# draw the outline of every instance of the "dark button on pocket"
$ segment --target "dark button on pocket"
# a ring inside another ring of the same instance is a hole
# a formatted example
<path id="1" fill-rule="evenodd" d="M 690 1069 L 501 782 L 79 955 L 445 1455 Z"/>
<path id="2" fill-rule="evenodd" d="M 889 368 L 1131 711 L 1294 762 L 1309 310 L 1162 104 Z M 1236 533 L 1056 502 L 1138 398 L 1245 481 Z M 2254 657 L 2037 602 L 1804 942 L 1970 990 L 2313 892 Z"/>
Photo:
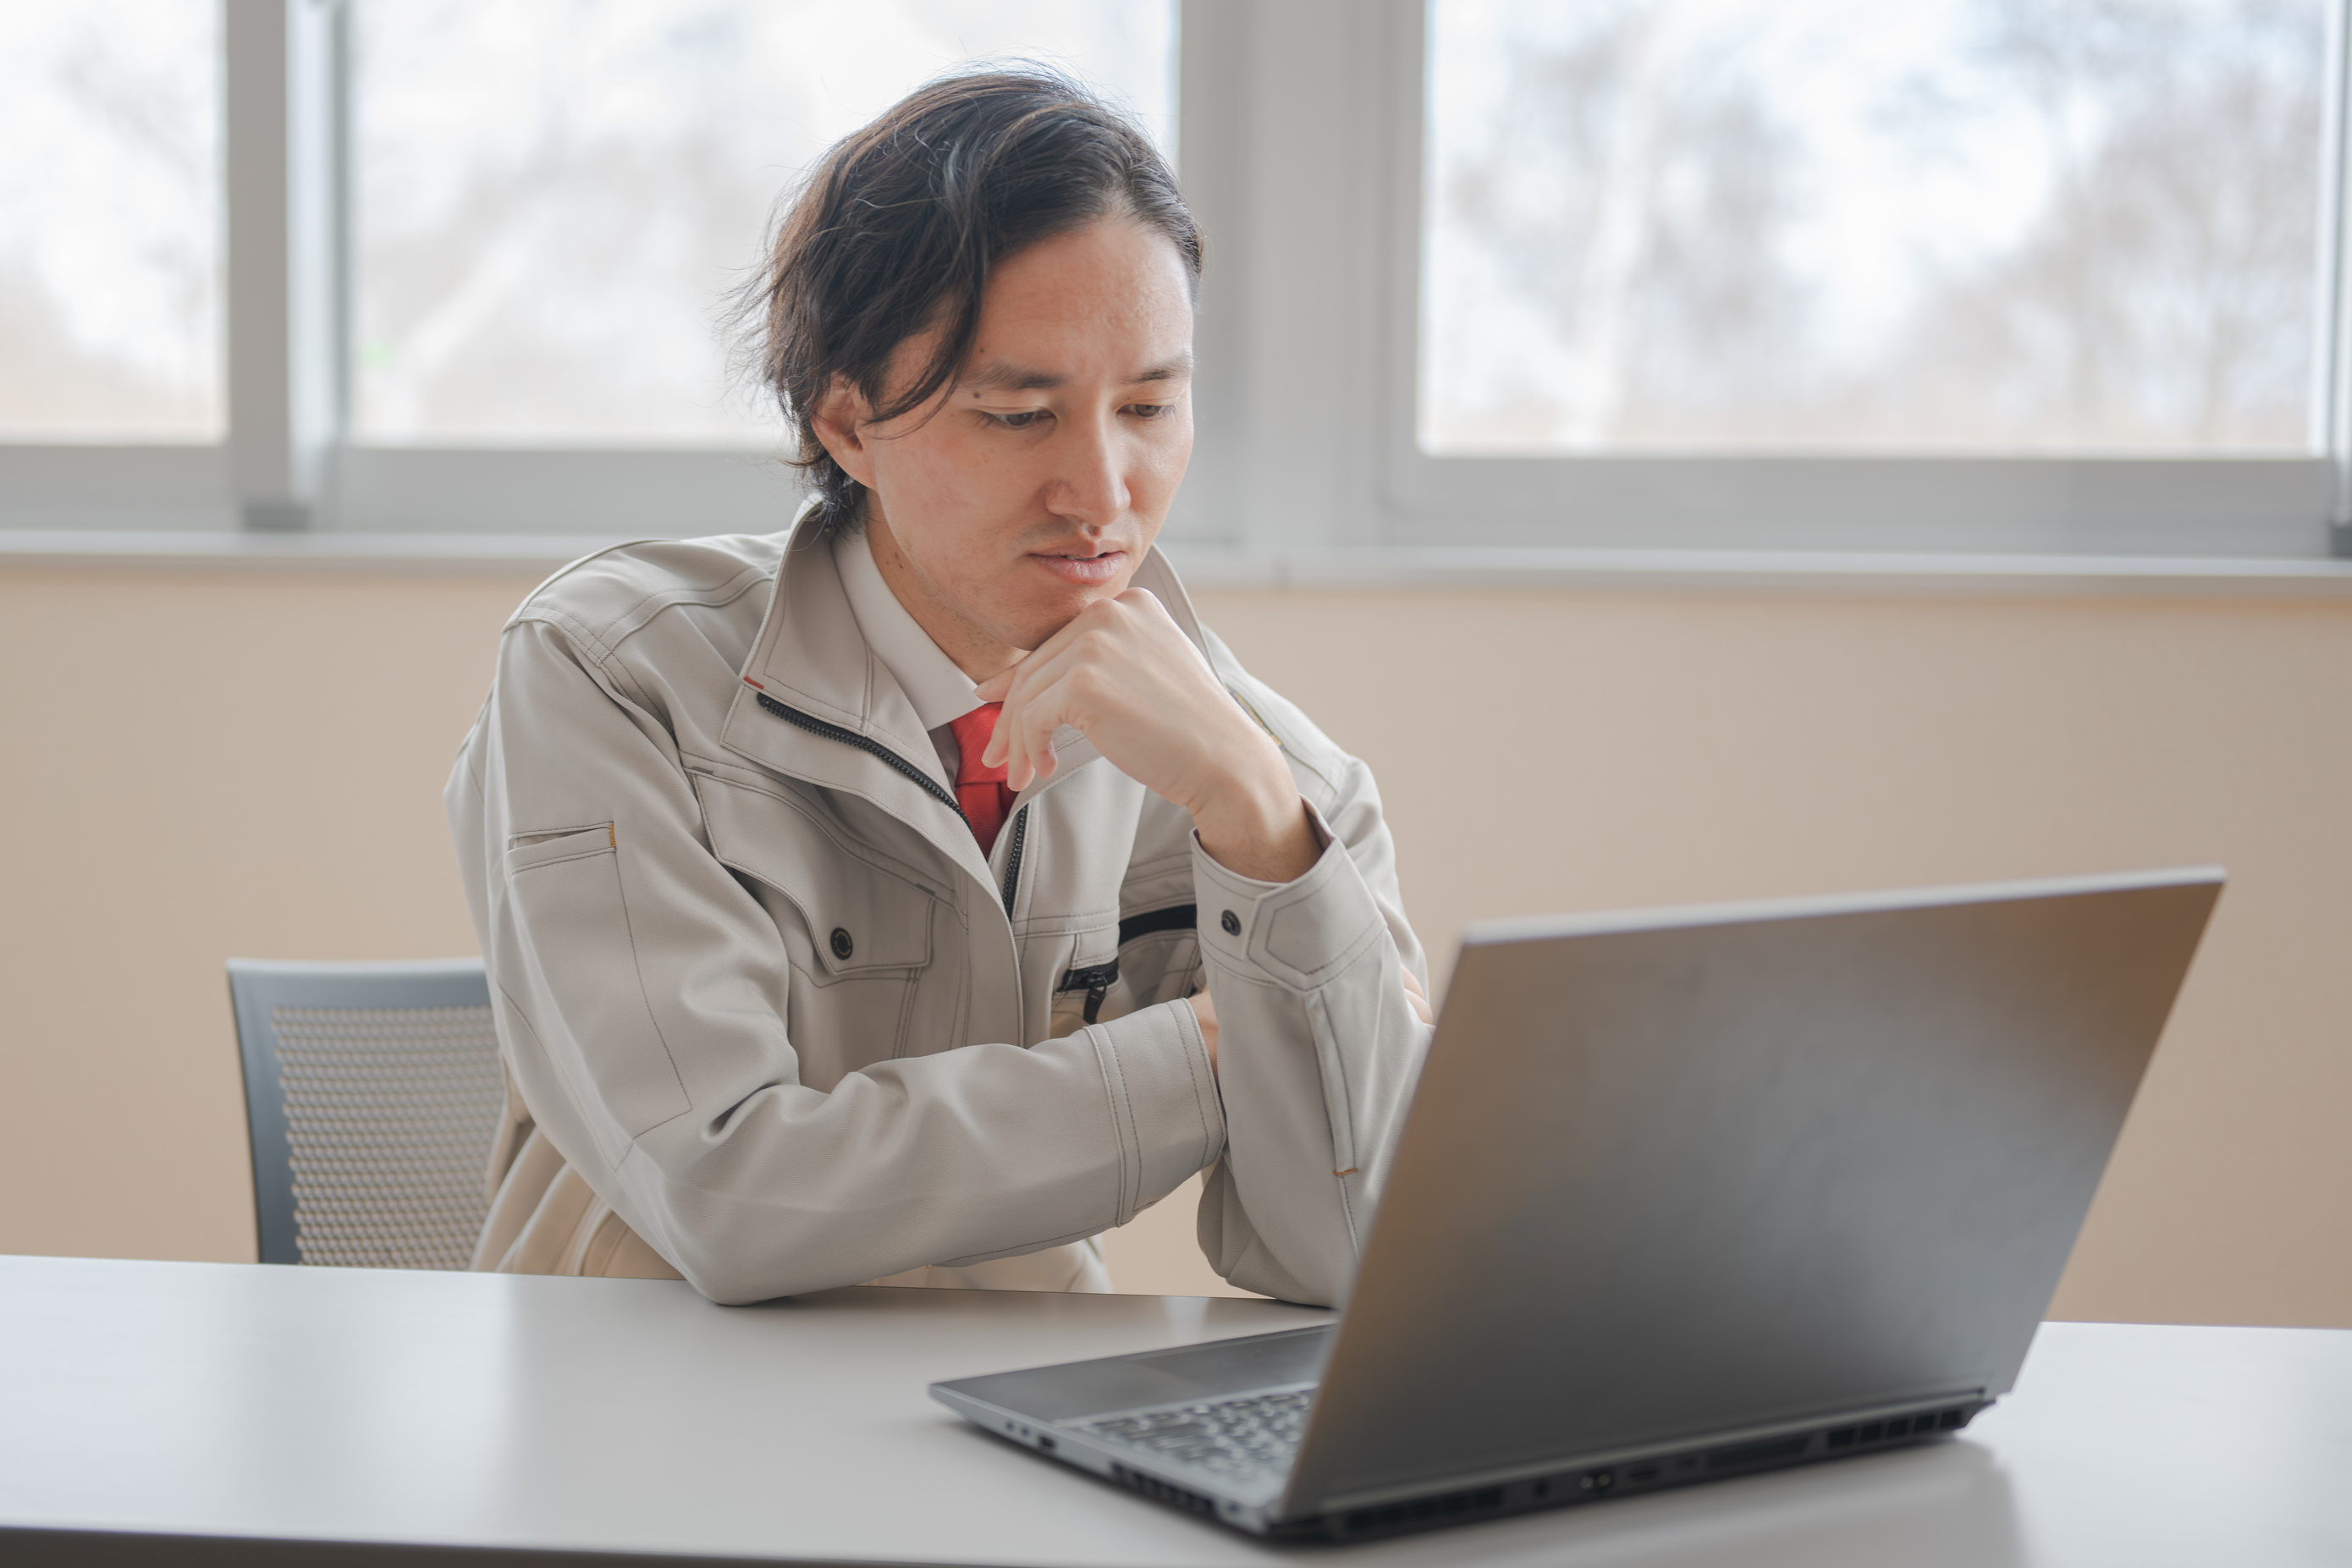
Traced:
<path id="1" fill-rule="evenodd" d="M 1241 931 L 1241 924 L 1234 911 L 1227 910 L 1222 913 L 1220 923 L 1223 929 L 1229 936 L 1238 936 Z"/>
<path id="2" fill-rule="evenodd" d="M 846 961 L 854 955 L 854 942 L 849 933 L 845 928 L 835 927 L 830 935 L 830 947 L 836 959 Z"/>

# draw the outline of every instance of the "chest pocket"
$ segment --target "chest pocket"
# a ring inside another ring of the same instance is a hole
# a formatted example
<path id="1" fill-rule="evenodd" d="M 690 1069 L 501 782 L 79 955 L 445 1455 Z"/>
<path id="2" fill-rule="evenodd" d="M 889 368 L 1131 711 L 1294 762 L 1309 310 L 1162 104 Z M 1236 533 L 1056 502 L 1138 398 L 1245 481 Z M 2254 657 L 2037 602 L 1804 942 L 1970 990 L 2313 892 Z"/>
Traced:
<path id="1" fill-rule="evenodd" d="M 724 864 L 770 893 L 763 900 L 775 914 L 779 899 L 796 919 L 778 919 L 794 966 L 819 984 L 866 977 L 910 976 L 930 963 L 938 898 L 903 868 L 850 839 L 807 804 L 727 780 L 698 775 L 696 784 L 714 855 Z"/>

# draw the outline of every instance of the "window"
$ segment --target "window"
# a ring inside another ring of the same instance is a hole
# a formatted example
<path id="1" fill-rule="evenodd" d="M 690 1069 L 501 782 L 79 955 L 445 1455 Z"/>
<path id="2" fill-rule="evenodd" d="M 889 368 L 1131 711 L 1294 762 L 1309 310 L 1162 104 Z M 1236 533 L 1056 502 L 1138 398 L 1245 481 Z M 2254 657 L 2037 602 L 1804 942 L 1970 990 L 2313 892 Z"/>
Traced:
<path id="1" fill-rule="evenodd" d="M 362 0 L 352 18 L 355 336 L 352 436 L 378 445 L 635 444 L 761 448 L 776 439 L 773 412 L 732 387 L 715 319 L 725 293 L 756 260 L 771 205 L 792 174 L 924 78 L 973 57 L 1034 57 L 1066 64 L 1108 89 L 1163 134 L 1170 123 L 1171 10 L 1150 4 L 952 3 L 843 5 L 829 0 L 677 0 L 619 5 L 576 0 Z"/>
<path id="2" fill-rule="evenodd" d="M 1570 6 L 1437 0 L 1430 11 L 1419 441 L 1436 454 L 1686 451 L 2307 454 L 2324 449 L 2314 381 L 2327 249 L 2319 243 L 2326 16 L 2320 0 L 1672 0 Z"/>
<path id="3" fill-rule="evenodd" d="M 0 20 L 0 528 L 299 528 L 349 534 L 635 536 L 774 528 L 793 502 L 775 413 L 728 373 L 723 304 L 755 262 L 774 197 L 818 150 L 919 80 L 968 57 L 1019 55 L 1063 62 L 1127 101 L 1170 147 L 1207 234 L 1193 467 L 1168 535 L 1197 577 L 1398 579 L 1893 556 L 2322 559 L 2348 501 L 2343 233 L 2346 0 L 1359 0 L 1325 7 L 1193 0 L 91 0 Z"/>
<path id="4" fill-rule="evenodd" d="M 2338 7 L 2326 0 L 1638 0 L 1569 7 L 1486 0 L 1430 0 L 1422 43 L 1425 78 L 1410 392 L 1395 392 L 1389 481 L 1398 538 L 1421 545 L 1470 537 L 1495 544 L 2284 555 L 2322 551 L 2336 479 L 2336 185 Z"/>
<path id="5" fill-rule="evenodd" d="M 0 439 L 19 442 L 213 442 L 222 431 L 219 19 L 207 0 L 89 0 L 69 6 L 18 5 L 0 9 Z"/>

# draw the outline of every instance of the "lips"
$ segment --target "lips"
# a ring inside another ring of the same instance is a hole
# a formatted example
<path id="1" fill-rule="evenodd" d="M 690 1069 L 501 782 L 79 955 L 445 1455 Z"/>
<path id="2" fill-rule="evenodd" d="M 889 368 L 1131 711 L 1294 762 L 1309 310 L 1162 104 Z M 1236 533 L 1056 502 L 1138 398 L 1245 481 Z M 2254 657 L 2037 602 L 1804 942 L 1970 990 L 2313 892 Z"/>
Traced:
<path id="1" fill-rule="evenodd" d="M 1062 580 L 1075 586 L 1096 586 L 1113 581 L 1124 568 L 1129 559 L 1127 551 L 1114 549 L 1088 554 L 1051 552 L 1033 552 L 1031 558 Z"/>

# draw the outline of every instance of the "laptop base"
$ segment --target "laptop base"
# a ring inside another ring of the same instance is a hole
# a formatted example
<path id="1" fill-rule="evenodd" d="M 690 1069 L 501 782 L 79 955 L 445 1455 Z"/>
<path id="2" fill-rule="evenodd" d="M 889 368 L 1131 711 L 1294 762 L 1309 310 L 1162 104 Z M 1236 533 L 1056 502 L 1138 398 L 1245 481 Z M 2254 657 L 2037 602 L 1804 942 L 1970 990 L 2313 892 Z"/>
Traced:
<path id="1" fill-rule="evenodd" d="M 992 1436 L 1175 1509 L 1251 1533 L 1277 1540 L 1341 1542 L 1411 1533 L 1454 1524 L 1651 1493 L 1907 1447 L 1951 1436 L 1994 1402 L 1980 1396 L 1944 1400 L 1929 1406 L 1684 1448 L 1648 1450 L 1622 1458 L 1593 1460 L 1477 1485 L 1374 1500 L 1295 1520 L 1278 1517 L 1264 1503 L 1218 1494 L 1214 1480 L 1150 1465 L 1150 1459 L 1093 1439 L 1068 1420 L 1043 1421 L 965 1397 L 943 1400 Z"/>

